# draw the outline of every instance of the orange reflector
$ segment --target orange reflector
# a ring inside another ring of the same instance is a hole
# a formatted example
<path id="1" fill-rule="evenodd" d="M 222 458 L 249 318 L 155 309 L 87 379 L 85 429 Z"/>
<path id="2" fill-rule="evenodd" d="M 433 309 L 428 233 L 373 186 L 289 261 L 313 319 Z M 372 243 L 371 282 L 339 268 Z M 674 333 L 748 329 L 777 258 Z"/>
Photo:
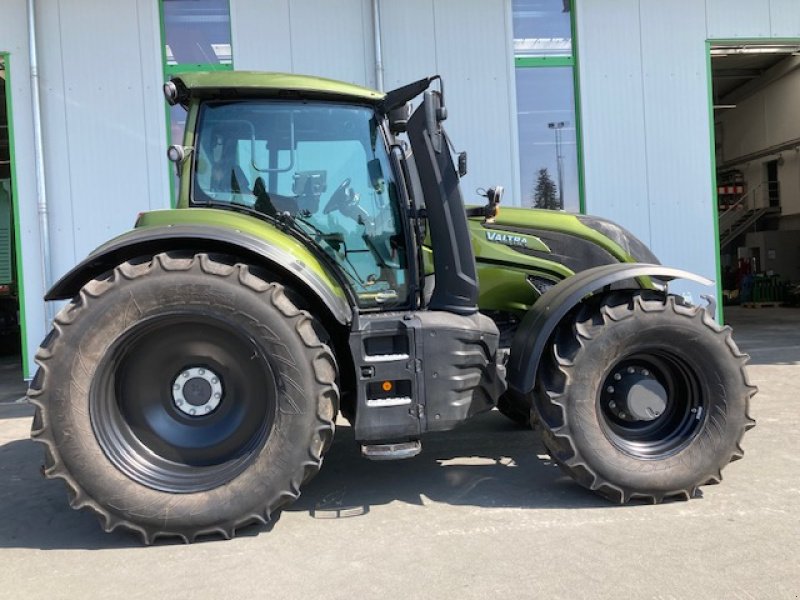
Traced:
<path id="1" fill-rule="evenodd" d="M 391 381 L 384 381 L 382 384 L 382 388 L 384 392 L 389 392 L 393 389 L 393 385 Z"/>

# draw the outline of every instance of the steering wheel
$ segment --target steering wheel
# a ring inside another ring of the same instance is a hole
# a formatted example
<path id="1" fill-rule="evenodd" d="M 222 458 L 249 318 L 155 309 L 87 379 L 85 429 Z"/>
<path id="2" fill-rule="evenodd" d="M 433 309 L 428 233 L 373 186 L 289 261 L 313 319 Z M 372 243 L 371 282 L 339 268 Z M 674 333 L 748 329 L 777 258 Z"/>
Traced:
<path id="1" fill-rule="evenodd" d="M 324 209 L 323 213 L 327 215 L 336 210 L 340 211 L 349 204 L 353 203 L 354 194 L 348 192 L 351 181 L 350 177 L 344 179 L 332 194 Z"/>

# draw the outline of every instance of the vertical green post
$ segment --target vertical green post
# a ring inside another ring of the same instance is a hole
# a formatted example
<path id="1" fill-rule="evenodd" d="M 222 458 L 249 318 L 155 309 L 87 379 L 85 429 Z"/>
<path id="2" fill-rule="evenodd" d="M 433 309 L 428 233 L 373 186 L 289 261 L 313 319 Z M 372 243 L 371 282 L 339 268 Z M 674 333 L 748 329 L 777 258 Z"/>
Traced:
<path id="1" fill-rule="evenodd" d="M 579 203 L 579 210 L 582 214 L 586 214 L 583 142 L 579 66 L 579 54 L 577 30 L 577 2 L 571 2 L 571 15 L 572 55 L 574 60 L 573 69 L 574 102 L 575 106 L 576 135 L 577 151 L 578 175 Z"/>
<path id="2" fill-rule="evenodd" d="M 708 99 L 710 155 L 712 190 L 711 200 L 715 246 L 716 250 L 715 255 L 717 287 L 716 291 L 718 300 L 717 309 L 717 318 L 720 325 L 724 324 L 721 261 L 721 253 L 719 233 L 719 221 L 717 191 L 716 162 L 715 128 L 713 92 L 713 80 L 711 58 L 711 41 L 707 40 L 705 45 L 707 74 Z"/>
<path id="3" fill-rule="evenodd" d="M 14 128 L 12 90 L 10 83 L 11 77 L 10 55 L 6 53 L 0 53 L 0 61 L 4 61 L 6 77 L 4 83 L 5 87 L 6 109 L 8 127 L 12 204 L 14 236 L 14 250 L 16 257 L 16 274 L 20 321 L 21 354 L 23 377 L 28 378 L 32 377 L 28 357 L 26 315 L 21 243 L 21 236 L 19 220 L 19 198 L 17 180 L 15 155 Z"/>

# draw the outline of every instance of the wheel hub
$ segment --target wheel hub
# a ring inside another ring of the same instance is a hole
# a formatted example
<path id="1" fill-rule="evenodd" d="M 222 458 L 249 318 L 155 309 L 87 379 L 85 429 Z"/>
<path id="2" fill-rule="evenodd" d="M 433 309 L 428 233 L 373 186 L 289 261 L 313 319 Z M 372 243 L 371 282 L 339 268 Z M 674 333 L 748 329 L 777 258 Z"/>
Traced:
<path id="1" fill-rule="evenodd" d="M 663 414 L 666 408 L 668 396 L 665 388 L 653 375 L 648 369 L 641 367 L 629 366 L 614 373 L 609 379 L 603 392 L 603 399 L 613 415 L 622 420 L 631 422 L 636 421 L 645 422 L 654 421 Z"/>
<path id="2" fill-rule="evenodd" d="M 223 394 L 223 389 L 220 377 L 210 369 L 200 366 L 185 368 L 174 380 L 172 386 L 172 395 L 174 404 L 179 411 L 191 417 L 200 417 L 210 414 L 217 409 L 221 402 Z"/>

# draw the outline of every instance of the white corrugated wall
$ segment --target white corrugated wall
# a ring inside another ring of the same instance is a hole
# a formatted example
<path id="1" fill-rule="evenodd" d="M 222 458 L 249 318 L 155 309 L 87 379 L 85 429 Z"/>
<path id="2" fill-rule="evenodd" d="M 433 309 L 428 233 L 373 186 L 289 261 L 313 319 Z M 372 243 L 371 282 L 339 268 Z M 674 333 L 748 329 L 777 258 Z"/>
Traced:
<path id="1" fill-rule="evenodd" d="M 299 2 L 290 0 L 230 0 L 230 7 L 234 66 L 238 70 L 278 71 L 322 76 L 371 87 L 375 87 L 373 49 L 371 5 L 370 0 L 347 0 Z"/>
<path id="2" fill-rule="evenodd" d="M 50 223 L 53 248 L 53 275 L 57 278 L 85 257 L 95 247 L 132 227 L 138 212 L 169 206 L 169 170 L 165 156 L 166 140 L 165 108 L 161 88 L 163 82 L 158 5 L 150 0 L 116 3 L 93 0 L 59 0 L 48 5 L 39 1 L 38 30 L 46 172 L 51 216 Z"/>
<path id="3" fill-rule="evenodd" d="M 706 39 L 741 39 L 800 38 L 800 4 L 795 0 L 676 0 L 667 3 L 648 0 L 617 0 L 606 2 L 577 0 L 577 35 L 579 48 L 586 205 L 587 211 L 619 221 L 648 243 L 664 263 L 685 268 L 716 280 L 717 253 L 715 235 L 716 214 L 711 149 Z M 691 293 L 696 301 L 701 293 L 716 293 L 715 289 L 676 282 L 672 289 Z"/>
<path id="4" fill-rule="evenodd" d="M 512 60 L 512 35 L 509 24 L 510 0 L 408 0 L 401 2 L 381 0 L 381 24 L 385 88 L 390 89 L 433 74 L 442 74 L 450 117 L 446 125 L 457 150 L 467 150 L 469 155 L 469 173 L 462 183 L 466 201 L 478 202 L 475 189 L 501 183 L 509 192 L 509 201 L 517 197 L 518 177 Z M 231 0 L 234 63 L 237 70 L 265 70 L 284 71 L 329 77 L 371 87 L 376 86 L 371 0 L 337 0 L 333 2 L 299 2 L 288 0 Z"/>

